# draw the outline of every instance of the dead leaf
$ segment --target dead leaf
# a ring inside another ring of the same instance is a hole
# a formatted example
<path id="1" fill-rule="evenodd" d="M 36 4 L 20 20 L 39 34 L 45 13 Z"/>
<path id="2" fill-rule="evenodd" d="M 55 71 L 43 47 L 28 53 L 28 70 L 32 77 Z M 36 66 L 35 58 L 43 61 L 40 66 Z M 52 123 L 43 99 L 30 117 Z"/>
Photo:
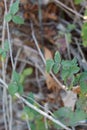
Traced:
<path id="1" fill-rule="evenodd" d="M 80 86 L 76 86 L 72 88 L 72 91 L 77 94 L 80 94 L 81 90 L 80 91 Z"/>
<path id="2" fill-rule="evenodd" d="M 77 94 L 76 94 L 72 91 L 67 91 L 66 94 L 62 99 L 64 103 L 65 108 L 66 107 L 70 107 L 73 111 L 74 110 L 76 101 L 77 101 Z"/>

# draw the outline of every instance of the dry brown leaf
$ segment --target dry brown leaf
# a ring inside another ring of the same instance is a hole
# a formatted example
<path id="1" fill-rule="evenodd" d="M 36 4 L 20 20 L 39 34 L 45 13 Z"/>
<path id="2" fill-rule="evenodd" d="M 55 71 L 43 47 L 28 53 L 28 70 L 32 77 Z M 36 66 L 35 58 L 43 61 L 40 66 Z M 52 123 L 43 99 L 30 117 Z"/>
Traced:
<path id="1" fill-rule="evenodd" d="M 72 91 L 77 94 L 80 94 L 81 90 L 80 91 L 80 86 L 77 86 L 73 87 Z"/>
<path id="2" fill-rule="evenodd" d="M 66 93 L 66 97 L 65 95 L 63 99 L 62 97 L 64 104 L 65 107 L 69 107 L 73 110 L 74 110 L 76 101 L 77 101 L 77 94 L 76 94 L 72 91 L 67 91 Z"/>

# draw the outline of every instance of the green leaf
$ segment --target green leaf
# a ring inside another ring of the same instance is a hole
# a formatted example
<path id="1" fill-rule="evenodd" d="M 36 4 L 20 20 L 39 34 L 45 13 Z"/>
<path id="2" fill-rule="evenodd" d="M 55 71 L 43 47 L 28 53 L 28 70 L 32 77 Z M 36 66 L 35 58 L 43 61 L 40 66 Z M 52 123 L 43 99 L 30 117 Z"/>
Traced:
<path id="1" fill-rule="evenodd" d="M 63 107 L 61 108 L 57 111 L 54 112 L 54 114 L 58 119 L 59 120 L 64 124 L 68 126 L 70 126 L 71 120 L 73 116 L 73 113 L 70 108 Z M 58 126 L 56 125 L 55 125 L 56 127 Z"/>
<path id="2" fill-rule="evenodd" d="M 12 21 L 16 24 L 24 24 L 24 22 L 23 18 L 20 18 L 22 17 L 15 15 L 17 16 L 13 16 L 12 19 Z"/>
<path id="3" fill-rule="evenodd" d="M 1 48 L 0 49 L 0 54 L 1 56 L 4 50 Z"/>
<path id="4" fill-rule="evenodd" d="M 3 51 L 2 56 L 4 59 L 5 59 L 7 55 L 5 51 Z"/>
<path id="5" fill-rule="evenodd" d="M 84 1 L 82 0 L 74 0 L 75 5 L 76 4 L 79 4 Z"/>
<path id="6" fill-rule="evenodd" d="M 24 110 L 27 114 L 29 118 L 30 121 L 34 120 L 34 119 L 36 115 L 34 114 L 34 110 L 30 108 L 27 106 L 26 107 L 25 105 Z"/>
<path id="7" fill-rule="evenodd" d="M 28 76 L 32 74 L 33 73 L 33 69 L 31 68 L 28 68 L 24 69 L 24 70 L 22 74 L 25 76 Z"/>
<path id="8" fill-rule="evenodd" d="M 31 104 L 34 104 L 34 94 L 31 92 L 30 92 L 27 99 Z"/>
<path id="9" fill-rule="evenodd" d="M 54 61 L 51 59 L 50 59 L 46 61 L 46 70 L 49 74 L 54 64 Z"/>
<path id="10" fill-rule="evenodd" d="M 80 77 L 80 83 L 81 91 L 84 95 L 85 94 L 87 93 L 87 72 L 83 72 Z"/>
<path id="11" fill-rule="evenodd" d="M 17 91 L 18 93 L 18 88 L 17 84 L 12 82 L 12 84 L 11 82 L 8 86 L 8 91 L 10 94 L 10 95 L 14 96 Z"/>
<path id="12" fill-rule="evenodd" d="M 71 125 L 74 126 L 76 123 L 77 125 L 77 122 L 84 120 L 87 118 L 87 115 L 84 111 L 80 110 L 76 110 L 73 116 Z"/>
<path id="13" fill-rule="evenodd" d="M 13 16 L 14 15 L 18 12 L 19 8 L 19 0 L 16 0 L 16 2 L 14 2 L 10 8 L 10 12 Z"/>
<path id="14" fill-rule="evenodd" d="M 22 90 L 24 90 L 22 85 L 20 84 L 18 84 L 18 92 L 21 96 L 22 95 L 24 91 Z"/>
<path id="15" fill-rule="evenodd" d="M 86 47 L 87 47 L 87 34 L 86 36 L 87 32 L 87 22 L 85 22 L 82 26 L 82 34 L 83 46 Z"/>
<path id="16" fill-rule="evenodd" d="M 77 109 L 74 113 L 70 108 L 64 107 L 60 108 L 59 110 L 54 112 L 54 114 L 61 122 L 67 126 L 75 126 L 79 121 L 84 120 L 87 118 L 87 116 L 84 111 L 78 110 Z"/>
<path id="17" fill-rule="evenodd" d="M 56 75 L 58 73 L 60 68 L 60 63 L 59 66 L 56 62 L 53 66 L 53 71 Z"/>
<path id="18" fill-rule="evenodd" d="M 23 85 L 24 83 L 25 77 L 22 73 L 20 76 L 20 80 L 19 83 Z"/>
<path id="19" fill-rule="evenodd" d="M 57 51 L 54 56 L 54 61 L 58 63 L 62 62 L 61 61 L 61 57 L 59 52 Z"/>
<path id="20" fill-rule="evenodd" d="M 9 12 L 8 14 L 6 14 L 5 18 L 6 22 L 10 22 L 12 20 L 12 16 Z"/>
<path id="21" fill-rule="evenodd" d="M 43 118 L 42 117 L 36 120 L 35 121 L 36 126 L 36 130 L 45 130 L 46 128 L 45 127 Z"/>
<path id="22" fill-rule="evenodd" d="M 76 24 L 68 24 L 68 27 L 67 25 L 68 32 L 70 32 L 76 28 L 75 25 Z"/>
<path id="23" fill-rule="evenodd" d="M 20 79 L 20 75 L 15 71 L 14 70 L 12 74 L 12 78 L 13 82 L 15 82 L 19 83 Z"/>

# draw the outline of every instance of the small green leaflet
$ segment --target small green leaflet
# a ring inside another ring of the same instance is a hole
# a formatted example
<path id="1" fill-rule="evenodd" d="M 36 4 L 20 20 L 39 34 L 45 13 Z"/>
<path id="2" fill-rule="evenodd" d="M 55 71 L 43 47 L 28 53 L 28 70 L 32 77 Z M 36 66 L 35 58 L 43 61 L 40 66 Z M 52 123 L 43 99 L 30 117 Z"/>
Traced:
<path id="1" fill-rule="evenodd" d="M 76 4 L 79 4 L 84 1 L 82 0 L 74 0 L 75 5 Z"/>
<path id="2" fill-rule="evenodd" d="M 23 84 L 26 77 L 31 75 L 33 73 L 33 69 L 30 67 L 25 69 L 24 69 L 22 73 L 21 74 L 20 79 L 20 83 Z"/>
<path id="3" fill-rule="evenodd" d="M 9 92 L 11 96 L 12 96 L 16 95 L 14 94 L 18 92 L 18 87 L 16 83 L 13 82 L 9 84 L 8 87 L 8 92 Z"/>
<path id="4" fill-rule="evenodd" d="M 84 47 L 87 47 L 87 34 L 86 36 L 87 32 L 87 22 L 85 22 L 82 26 L 82 37 L 83 43 L 82 43 Z"/>
<path id="5" fill-rule="evenodd" d="M 1 48 L 0 49 L 0 54 L 1 56 L 4 50 Z"/>
<path id="6" fill-rule="evenodd" d="M 1 57 L 5 59 L 8 51 L 9 51 L 9 45 L 8 40 L 5 40 L 4 44 L 4 48 L 0 48 L 0 55 L 3 56 Z"/>
<path id="7" fill-rule="evenodd" d="M 5 18 L 6 22 L 10 22 L 12 20 L 12 16 L 9 12 L 8 14 L 6 14 Z"/>
<path id="8" fill-rule="evenodd" d="M 25 76 L 28 76 L 32 74 L 33 73 L 33 69 L 29 67 L 29 68 L 24 69 L 23 73 L 21 73 Z"/>
<path id="9" fill-rule="evenodd" d="M 53 71 L 56 75 L 59 71 L 60 69 L 60 64 L 54 63 L 53 67 Z"/>
<path id="10" fill-rule="evenodd" d="M 24 24 L 24 22 L 23 18 L 22 18 L 19 16 L 16 15 L 12 17 L 12 21 L 16 24 Z"/>
<path id="11" fill-rule="evenodd" d="M 22 85 L 20 84 L 16 85 L 18 86 L 18 92 L 21 96 L 23 94 L 24 90 Z"/>
<path id="12" fill-rule="evenodd" d="M 48 59 L 46 62 L 46 69 L 49 74 L 51 70 L 54 64 L 54 63 L 53 59 Z"/>
<path id="13" fill-rule="evenodd" d="M 59 52 L 57 51 L 54 56 L 54 60 L 56 63 L 60 63 L 61 61 L 61 57 Z"/>
<path id="14" fill-rule="evenodd" d="M 12 80 L 13 82 L 17 82 L 18 83 L 20 79 L 20 75 L 15 71 L 13 71 L 12 76 Z"/>
<path id="15" fill-rule="evenodd" d="M 10 14 L 14 15 L 18 12 L 19 8 L 19 0 L 16 0 L 16 2 L 14 2 L 10 8 Z"/>
<path id="16" fill-rule="evenodd" d="M 70 32 L 76 28 L 75 25 L 76 24 L 68 24 L 67 28 L 68 32 Z"/>
<path id="17" fill-rule="evenodd" d="M 40 118 L 36 120 L 35 121 L 36 126 L 36 130 L 46 130 L 45 125 L 43 118 L 42 116 L 41 118 Z"/>
<path id="18" fill-rule="evenodd" d="M 27 98 L 28 99 L 26 100 L 32 104 L 34 104 L 34 94 L 31 92 L 30 92 Z"/>
<path id="19" fill-rule="evenodd" d="M 87 93 L 87 72 L 82 72 L 84 73 L 81 73 L 80 79 L 80 83 L 81 91 L 84 95 L 85 94 Z"/>

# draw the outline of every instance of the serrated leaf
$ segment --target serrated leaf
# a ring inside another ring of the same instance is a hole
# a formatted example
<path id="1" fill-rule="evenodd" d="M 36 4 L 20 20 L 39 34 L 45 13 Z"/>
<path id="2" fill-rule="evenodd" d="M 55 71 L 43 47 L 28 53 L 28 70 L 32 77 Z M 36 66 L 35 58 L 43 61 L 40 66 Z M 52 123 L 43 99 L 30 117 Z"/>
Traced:
<path id="1" fill-rule="evenodd" d="M 67 126 L 75 126 L 79 121 L 84 120 L 87 118 L 87 116 L 84 111 L 78 110 L 77 109 L 74 113 L 70 108 L 64 107 L 62 109 L 61 107 L 58 111 L 54 112 L 54 114 L 61 122 Z"/>
<path id="2" fill-rule="evenodd" d="M 59 52 L 57 51 L 54 56 L 54 61 L 58 63 L 62 62 L 61 61 L 61 57 Z"/>
<path id="3" fill-rule="evenodd" d="M 17 82 L 17 84 L 20 80 L 20 75 L 15 71 L 13 71 L 12 76 L 12 78 L 13 82 Z"/>
<path id="4" fill-rule="evenodd" d="M 9 12 L 8 14 L 6 14 L 5 18 L 6 22 L 10 22 L 12 20 L 12 16 Z"/>
<path id="5" fill-rule="evenodd" d="M 16 24 L 24 24 L 24 22 L 23 18 L 20 18 L 22 17 L 15 15 L 17 16 L 13 16 L 12 19 L 12 21 Z"/>
<path id="6" fill-rule="evenodd" d="M 83 72 L 80 77 L 80 82 L 81 92 L 85 94 L 86 92 L 87 94 L 87 72 Z"/>
<path id="7" fill-rule="evenodd" d="M 17 84 L 16 84 L 12 82 L 12 84 L 11 82 L 8 86 L 8 91 L 10 94 L 10 95 L 14 96 L 17 91 L 18 93 L 18 88 Z"/>
<path id="8" fill-rule="evenodd" d="M 22 85 L 20 84 L 18 84 L 18 92 L 21 96 L 22 95 L 24 91 L 22 90 L 24 90 Z"/>
<path id="9" fill-rule="evenodd" d="M 73 65 L 77 65 L 77 59 L 75 58 L 74 57 L 71 61 L 72 66 Z"/>
<path id="10" fill-rule="evenodd" d="M 64 69 L 63 69 L 61 73 L 61 76 L 63 80 L 67 80 L 66 79 L 69 75 L 69 71 L 68 71 Z"/>
<path id="11" fill-rule="evenodd" d="M 54 61 L 51 59 L 50 59 L 46 61 L 46 71 L 49 73 L 51 70 L 54 64 Z"/>
<path id="12" fill-rule="evenodd" d="M 86 119 L 87 117 L 87 115 L 84 111 L 80 110 L 76 110 L 73 116 L 72 120 L 72 124 L 73 126 L 78 122 Z"/>
<path id="13" fill-rule="evenodd" d="M 22 74 L 25 76 L 28 76 L 32 74 L 33 73 L 33 69 L 31 68 L 28 68 L 24 69 L 24 70 Z"/>
<path id="14" fill-rule="evenodd" d="M 54 115 L 64 124 L 68 126 L 70 125 L 72 117 L 73 117 L 73 113 L 70 109 L 70 108 L 63 107 L 61 108 L 57 111 L 54 112 Z"/>
<path id="15" fill-rule="evenodd" d="M 34 120 L 34 119 L 36 115 L 34 114 L 34 110 L 26 106 L 25 105 L 24 110 L 27 114 L 29 118 L 29 120 L 32 120 L 30 121 Z"/>
<path id="16" fill-rule="evenodd" d="M 60 68 L 60 64 L 55 63 L 53 66 L 53 71 L 56 75 L 58 73 Z"/>
<path id="17" fill-rule="evenodd" d="M 13 16 L 14 15 L 18 12 L 19 8 L 19 0 L 15 1 L 17 2 L 14 2 L 10 8 L 10 12 Z"/>

